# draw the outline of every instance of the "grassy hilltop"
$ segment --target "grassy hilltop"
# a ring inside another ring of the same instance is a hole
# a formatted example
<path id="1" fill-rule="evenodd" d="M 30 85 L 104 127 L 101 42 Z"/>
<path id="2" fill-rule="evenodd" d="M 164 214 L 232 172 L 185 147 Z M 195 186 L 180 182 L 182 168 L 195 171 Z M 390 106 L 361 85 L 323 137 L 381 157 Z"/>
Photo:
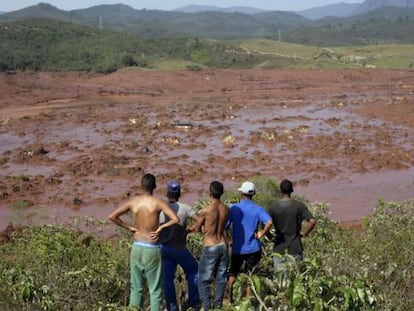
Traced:
<path id="1" fill-rule="evenodd" d="M 316 46 L 276 41 L 267 39 L 253 39 L 222 41 L 189 37 L 158 39 L 146 39 L 129 34 L 110 31 L 48 19 L 41 19 L 0 24 L 0 70 L 82 71 L 111 72 L 124 67 L 164 69 L 183 69 L 198 70 L 204 68 L 346 68 L 375 67 L 408 69 L 414 66 L 414 44 L 382 44 L 325 48 Z"/>

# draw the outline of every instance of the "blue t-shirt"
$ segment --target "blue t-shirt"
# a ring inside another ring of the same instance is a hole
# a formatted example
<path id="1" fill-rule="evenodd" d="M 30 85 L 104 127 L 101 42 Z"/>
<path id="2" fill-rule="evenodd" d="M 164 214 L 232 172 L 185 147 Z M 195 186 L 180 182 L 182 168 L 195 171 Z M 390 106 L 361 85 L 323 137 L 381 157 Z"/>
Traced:
<path id="1" fill-rule="evenodd" d="M 229 218 L 227 224 L 227 229 L 231 226 L 233 230 L 232 235 L 233 242 L 232 251 L 233 254 L 249 254 L 257 252 L 261 249 L 261 243 L 254 237 L 260 223 L 265 224 L 272 220 L 268 213 L 261 207 L 257 205 L 251 200 L 241 200 L 240 202 L 230 206 Z"/>

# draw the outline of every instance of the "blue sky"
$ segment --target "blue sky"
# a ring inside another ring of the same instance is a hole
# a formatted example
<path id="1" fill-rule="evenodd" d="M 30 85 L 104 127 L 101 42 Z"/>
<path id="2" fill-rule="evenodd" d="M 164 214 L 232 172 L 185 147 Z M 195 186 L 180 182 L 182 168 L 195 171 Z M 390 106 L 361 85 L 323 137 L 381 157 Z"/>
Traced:
<path id="1" fill-rule="evenodd" d="M 212 5 L 224 8 L 235 6 L 246 6 L 269 10 L 283 10 L 290 11 L 301 10 L 309 8 L 342 2 L 353 3 L 360 3 L 364 0 L 291 0 L 287 1 L 269 0 L 230 0 L 226 1 L 212 0 L 143 0 L 139 1 L 127 0 L 117 0 L 113 1 L 109 0 L 30 0 L 0 0 L 0 11 L 7 12 L 16 10 L 42 2 L 49 3 L 63 10 L 68 10 L 91 7 L 92 6 L 102 4 L 110 4 L 121 3 L 129 5 L 136 9 L 141 9 L 143 8 L 152 9 L 171 10 L 180 7 L 192 4 L 205 5 Z"/>

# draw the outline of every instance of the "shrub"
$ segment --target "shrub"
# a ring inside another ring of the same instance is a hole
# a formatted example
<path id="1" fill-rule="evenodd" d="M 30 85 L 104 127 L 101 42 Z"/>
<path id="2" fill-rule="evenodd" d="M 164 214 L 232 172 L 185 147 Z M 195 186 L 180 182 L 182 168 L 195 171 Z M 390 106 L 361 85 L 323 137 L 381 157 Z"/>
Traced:
<path id="1" fill-rule="evenodd" d="M 121 61 L 122 65 L 123 65 L 127 67 L 133 66 L 137 66 L 137 63 L 132 55 L 128 54 L 125 55 L 124 54 Z"/>
<path id="2" fill-rule="evenodd" d="M 318 223 L 313 232 L 303 241 L 305 249 L 304 259 L 300 264 L 287 255 L 283 256 L 287 277 L 283 278 L 283 271 L 273 271 L 273 247 L 271 242 L 265 239 L 263 245 L 263 256 L 259 267 L 254 275 L 241 274 L 237 279 L 234 289 L 235 304 L 226 306 L 226 310 L 251 310 L 255 308 L 262 310 L 414 310 L 414 249 L 414 200 L 399 203 L 380 200 L 371 216 L 363 221 L 365 226 L 361 231 L 347 230 L 329 218 L 329 207 L 323 203 L 308 203 Z M 30 226 L 11 235 L 11 242 L 0 246 L 0 309 L 9 310 L 125 310 L 129 299 L 129 257 L 130 241 L 126 240 L 127 233 L 123 232 L 118 241 L 111 243 L 91 234 L 62 226 Z M 258 190 L 255 200 L 266 208 L 279 194 L 276 182 L 263 176 L 252 178 Z M 176 282 L 178 301 L 184 303 L 187 290 L 186 280 L 182 269 L 177 269 Z M 197 259 L 201 255 L 203 235 L 193 234 L 188 236 L 188 247 Z M 225 192 L 223 199 L 226 203 L 236 202 L 239 196 L 236 190 Z M 252 287 L 254 295 L 248 299 L 243 294 L 246 286 Z M 208 203 L 203 199 L 196 203 L 197 210 Z M 96 229 L 97 224 L 91 219 L 90 224 Z"/>
<path id="3" fill-rule="evenodd" d="M 62 226 L 33 226 L 25 228 L 22 232 L 15 232 L 12 236 L 12 242 L 0 247 L 0 252 L 2 259 L 0 266 L 0 279 L 1 283 L 0 296 L 0 302 L 19 309 L 36 310 L 92 310 L 103 304 L 123 305 L 129 296 L 127 283 L 129 278 L 127 255 L 127 248 L 121 244 L 114 247 L 109 243 L 99 240 L 94 236 L 68 229 Z"/>

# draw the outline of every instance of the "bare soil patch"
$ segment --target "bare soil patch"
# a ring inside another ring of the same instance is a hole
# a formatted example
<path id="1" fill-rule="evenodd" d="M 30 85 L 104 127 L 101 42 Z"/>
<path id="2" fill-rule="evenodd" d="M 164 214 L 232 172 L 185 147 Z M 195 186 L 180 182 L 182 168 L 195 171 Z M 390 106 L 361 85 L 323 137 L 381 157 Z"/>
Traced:
<path id="1" fill-rule="evenodd" d="M 105 216 L 117 205 L 139 191 L 138 186 L 142 173 L 151 172 L 159 177 L 157 195 L 163 196 L 167 179 L 176 178 L 183 182 L 185 202 L 191 203 L 206 195 L 209 181 L 220 179 L 228 189 L 257 174 L 269 176 L 276 179 L 289 178 L 296 183 L 296 192 L 314 201 L 324 201 L 331 205 L 333 219 L 351 221 L 370 214 L 379 196 L 389 200 L 405 200 L 414 197 L 414 71 L 377 70 L 209 70 L 197 72 L 183 71 L 121 71 L 108 75 L 81 73 L 20 73 L 0 76 L 0 228 L 5 228 L 9 222 L 23 222 L 22 217 L 37 221 L 66 220 L 74 216 Z"/>

